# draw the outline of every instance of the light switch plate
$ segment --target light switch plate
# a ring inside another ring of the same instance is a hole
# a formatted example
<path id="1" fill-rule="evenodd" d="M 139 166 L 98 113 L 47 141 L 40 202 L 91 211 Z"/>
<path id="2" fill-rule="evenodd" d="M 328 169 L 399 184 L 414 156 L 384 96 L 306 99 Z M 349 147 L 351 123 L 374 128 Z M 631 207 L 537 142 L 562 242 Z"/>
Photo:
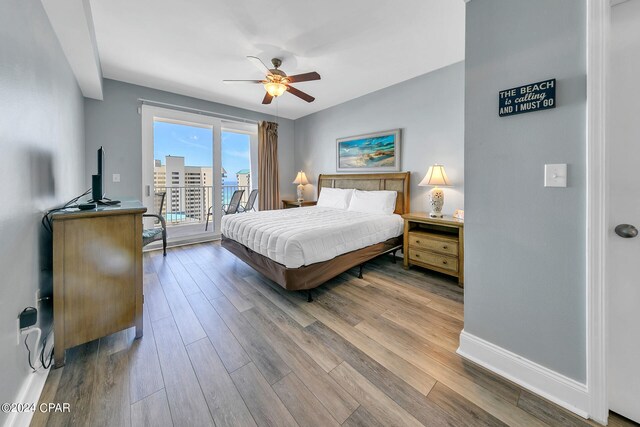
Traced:
<path id="1" fill-rule="evenodd" d="M 113 178 L 112 179 L 114 183 L 119 183 L 120 181 L 120 174 L 113 174 Z"/>
<path id="2" fill-rule="evenodd" d="M 567 187 L 567 164 L 545 164 L 544 185 L 546 187 Z"/>

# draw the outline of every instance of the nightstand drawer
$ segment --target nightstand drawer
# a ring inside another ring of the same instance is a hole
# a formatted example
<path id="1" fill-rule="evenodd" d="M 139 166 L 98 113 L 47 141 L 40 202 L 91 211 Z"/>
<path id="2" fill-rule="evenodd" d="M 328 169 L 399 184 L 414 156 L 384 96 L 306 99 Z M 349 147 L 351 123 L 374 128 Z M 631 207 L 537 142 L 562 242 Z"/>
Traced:
<path id="1" fill-rule="evenodd" d="M 421 249 L 438 252 L 444 254 L 455 256 L 458 257 L 458 244 L 456 240 L 443 237 L 431 233 L 419 232 L 409 232 L 409 245 Z"/>
<path id="2" fill-rule="evenodd" d="M 409 247 L 409 259 L 413 261 L 434 266 L 439 268 L 456 272 L 458 271 L 458 258 L 444 255 L 428 251 Z"/>

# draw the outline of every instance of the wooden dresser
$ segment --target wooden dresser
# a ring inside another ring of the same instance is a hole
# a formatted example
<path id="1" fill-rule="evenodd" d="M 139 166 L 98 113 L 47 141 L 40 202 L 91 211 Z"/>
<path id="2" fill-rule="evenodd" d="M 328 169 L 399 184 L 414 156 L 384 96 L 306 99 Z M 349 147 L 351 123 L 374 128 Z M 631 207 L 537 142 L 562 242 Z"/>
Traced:
<path id="1" fill-rule="evenodd" d="M 127 202 L 118 207 L 108 207 L 87 211 L 64 211 L 53 214 L 53 291 L 55 347 L 55 367 L 63 366 L 66 349 L 94 340 L 131 327 L 136 326 L 136 339 L 143 335 L 142 226 L 142 214 L 147 210 L 138 202 Z"/>
<path id="2" fill-rule="evenodd" d="M 408 268 L 414 265 L 433 270 L 456 277 L 461 286 L 464 282 L 464 221 L 450 217 L 438 218 L 432 218 L 426 213 L 410 213 L 404 215 L 404 267 Z"/>

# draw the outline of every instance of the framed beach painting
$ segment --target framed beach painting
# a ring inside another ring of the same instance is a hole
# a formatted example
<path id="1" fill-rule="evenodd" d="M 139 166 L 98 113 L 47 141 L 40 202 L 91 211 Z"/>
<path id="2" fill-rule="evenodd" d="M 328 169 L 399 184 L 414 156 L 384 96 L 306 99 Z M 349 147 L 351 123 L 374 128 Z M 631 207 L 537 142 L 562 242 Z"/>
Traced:
<path id="1" fill-rule="evenodd" d="M 401 133 L 400 129 L 391 130 L 336 139 L 337 145 L 336 151 L 337 155 L 337 164 L 336 168 L 337 172 L 381 172 L 400 171 L 400 155 Z"/>

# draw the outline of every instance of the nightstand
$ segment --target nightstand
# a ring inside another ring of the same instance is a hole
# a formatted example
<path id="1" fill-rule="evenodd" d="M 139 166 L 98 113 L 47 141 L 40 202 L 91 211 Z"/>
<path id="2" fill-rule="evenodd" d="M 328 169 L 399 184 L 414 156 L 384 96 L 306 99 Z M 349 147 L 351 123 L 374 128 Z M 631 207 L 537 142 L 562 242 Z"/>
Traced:
<path id="1" fill-rule="evenodd" d="M 283 209 L 300 207 L 315 206 L 317 202 L 315 201 L 305 201 L 299 202 L 296 200 L 282 200 L 282 207 Z"/>
<path id="2" fill-rule="evenodd" d="M 464 280 L 464 221 L 453 217 L 431 218 L 428 213 L 410 213 L 403 215 L 404 221 L 404 266 L 407 270 L 410 266 L 418 266 L 456 277 L 462 287 Z"/>

